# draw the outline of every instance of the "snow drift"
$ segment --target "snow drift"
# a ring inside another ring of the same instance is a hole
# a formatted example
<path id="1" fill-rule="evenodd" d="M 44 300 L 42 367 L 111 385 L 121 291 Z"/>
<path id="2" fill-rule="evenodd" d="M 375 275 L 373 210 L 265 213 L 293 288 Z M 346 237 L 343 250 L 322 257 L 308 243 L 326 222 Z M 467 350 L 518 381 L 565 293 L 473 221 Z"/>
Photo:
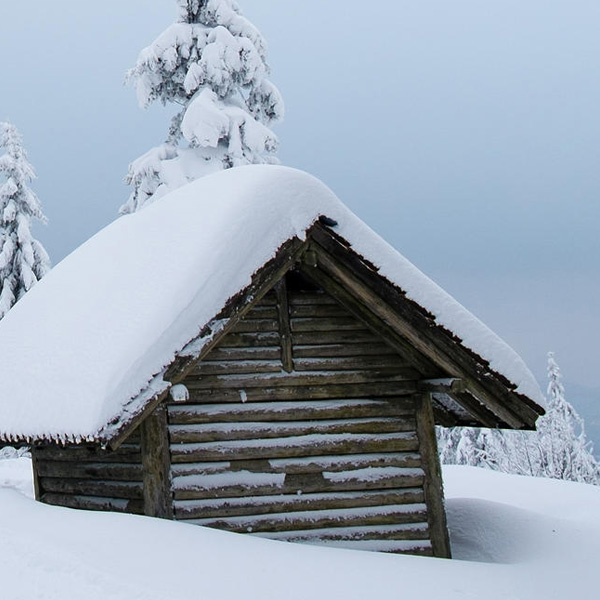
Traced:
<path id="1" fill-rule="evenodd" d="M 347 600 L 381 599 L 463 600 L 476 598 L 490 600 L 563 600 L 570 597 L 595 598 L 597 591 L 597 563 L 600 552 L 600 488 L 588 485 L 508 475 L 466 467 L 445 468 L 449 522 L 455 560 L 394 555 L 298 545 L 218 531 L 180 523 L 135 516 L 70 510 L 36 503 L 13 490 L 0 489 L 2 542 L 0 556 L 3 597 L 19 600 L 55 600 L 70 597 L 98 600 L 237 599 L 292 600 L 343 598 Z M 0 462 L 0 481 L 5 485 L 30 479 L 27 460 Z"/>

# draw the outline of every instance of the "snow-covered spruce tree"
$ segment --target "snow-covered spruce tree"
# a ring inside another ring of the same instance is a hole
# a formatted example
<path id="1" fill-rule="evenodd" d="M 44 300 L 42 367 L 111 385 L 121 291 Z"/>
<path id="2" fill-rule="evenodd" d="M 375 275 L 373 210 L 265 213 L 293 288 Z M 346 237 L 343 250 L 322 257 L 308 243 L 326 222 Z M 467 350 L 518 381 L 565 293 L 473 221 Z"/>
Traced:
<path id="1" fill-rule="evenodd" d="M 22 144 L 22 137 L 16 128 L 10 123 L 0 123 L 0 148 L 5 152 L 0 157 L 0 318 L 4 317 L 10 309 L 49 269 L 49 258 L 41 243 L 33 238 L 30 229 L 32 219 L 45 220 L 38 198 L 29 186 L 35 175 Z"/>
<path id="2" fill-rule="evenodd" d="M 278 162 L 274 156 L 278 142 L 270 126 L 283 117 L 283 103 L 279 91 L 267 78 L 269 71 L 266 62 L 266 44 L 260 33 L 241 13 L 238 4 L 232 0 L 176 0 L 179 10 L 178 21 L 170 26 L 148 47 L 142 50 L 134 67 L 128 73 L 127 80 L 136 86 L 139 103 L 143 108 L 156 101 L 180 107 L 171 122 L 166 141 L 131 163 L 126 182 L 134 188 L 128 202 L 121 207 L 121 213 L 135 212 L 147 203 L 182 185 L 212 172 L 240 165 Z"/>
<path id="3" fill-rule="evenodd" d="M 553 353 L 548 353 L 548 376 L 549 380 L 547 392 L 548 407 L 547 412 L 538 422 L 538 429 L 540 453 L 540 465 L 542 474 L 548 477 L 588 483 L 600 484 L 600 465 L 592 455 L 592 444 L 586 438 L 583 421 L 574 408 L 565 398 L 565 391 L 561 381 L 562 377 L 559 367 L 555 360 Z"/>

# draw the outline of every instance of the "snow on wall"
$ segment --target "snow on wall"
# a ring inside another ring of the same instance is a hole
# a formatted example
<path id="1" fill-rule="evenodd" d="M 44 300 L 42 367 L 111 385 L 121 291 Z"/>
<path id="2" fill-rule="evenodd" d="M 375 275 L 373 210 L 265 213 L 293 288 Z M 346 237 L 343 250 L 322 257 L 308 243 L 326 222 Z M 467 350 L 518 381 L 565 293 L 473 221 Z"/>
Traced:
<path id="1" fill-rule="evenodd" d="M 536 382 L 518 354 L 350 212 L 324 184 L 306 173 L 285 167 L 258 165 L 227 170 L 191 183 L 137 213 L 115 220 L 61 262 L 10 311 L 0 324 L 0 430 L 4 436 L 71 439 L 91 438 L 108 426 L 139 393 L 165 389 L 158 375 L 223 307 L 227 300 L 250 284 L 253 273 L 273 257 L 284 242 L 295 236 L 301 239 L 321 214 L 337 220 L 335 231 L 350 242 L 355 250 L 380 269 L 380 273 L 404 290 L 408 296 L 436 316 L 437 321 L 462 339 L 464 344 L 489 361 L 492 368 L 516 384 L 520 392 L 542 403 L 542 395 Z"/>

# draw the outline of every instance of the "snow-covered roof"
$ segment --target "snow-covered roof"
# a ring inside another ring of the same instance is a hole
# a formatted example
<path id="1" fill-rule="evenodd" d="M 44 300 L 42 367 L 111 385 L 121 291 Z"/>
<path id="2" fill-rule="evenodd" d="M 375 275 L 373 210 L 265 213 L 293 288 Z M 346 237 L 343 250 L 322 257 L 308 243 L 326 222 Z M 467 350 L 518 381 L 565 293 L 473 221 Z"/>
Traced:
<path id="1" fill-rule="evenodd" d="M 466 346 L 491 363 L 491 368 L 515 384 L 518 392 L 541 404 L 543 398 L 536 381 L 519 356 L 509 346 L 348 210 L 322 182 L 303 172 L 285 167 L 260 165 L 232 169 L 208 176 L 173 192 L 138 213 L 122 217 L 99 232 L 60 263 L 16 305 L 0 323 L 0 435 L 6 439 L 49 439 L 72 440 L 110 438 L 111 424 L 125 413 L 136 413 L 145 402 L 170 386 L 160 376 L 185 346 L 221 311 L 229 299 L 250 285 L 253 274 L 274 257 L 281 245 L 296 236 L 301 239 L 322 214 L 338 221 L 335 231 L 352 245 L 353 250 L 378 267 L 381 274 L 434 316 L 437 322 L 459 337 Z"/>

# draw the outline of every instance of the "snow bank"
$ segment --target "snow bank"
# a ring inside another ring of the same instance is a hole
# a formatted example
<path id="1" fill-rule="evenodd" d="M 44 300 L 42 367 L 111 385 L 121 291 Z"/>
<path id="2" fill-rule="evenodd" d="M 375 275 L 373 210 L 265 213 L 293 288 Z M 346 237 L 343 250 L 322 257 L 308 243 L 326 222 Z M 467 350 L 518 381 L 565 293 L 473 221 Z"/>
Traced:
<path id="1" fill-rule="evenodd" d="M 178 190 L 137 213 L 120 218 L 94 236 L 54 268 L 0 323 L 0 423 L 4 435 L 77 439 L 94 437 L 124 410 L 134 411 L 142 400 L 166 388 L 159 375 L 181 349 L 215 317 L 229 298 L 250 284 L 253 273 L 273 257 L 283 243 L 296 235 L 300 239 L 320 215 L 327 215 L 340 223 L 335 229 L 360 254 L 380 268 L 380 272 L 463 340 L 464 344 L 491 362 L 491 367 L 518 385 L 518 391 L 541 403 L 542 396 L 531 373 L 512 349 L 350 212 L 325 185 L 308 174 L 288 168 L 262 165 L 227 170 L 201 179 Z"/>
<path id="2" fill-rule="evenodd" d="M 597 562 L 600 551 L 600 488 L 579 484 L 506 475 L 472 468 L 452 467 L 445 470 L 451 536 L 456 560 L 401 556 L 291 544 L 144 517 L 80 511 L 41 505 L 9 489 L 0 489 L 2 544 L 0 548 L 0 573 L 3 597 L 19 600 L 55 600 L 74 597 L 90 600 L 242 599 L 279 600 L 381 599 L 462 600 L 478 598 L 489 600 L 563 600 L 571 597 L 594 598 L 597 593 Z"/>

